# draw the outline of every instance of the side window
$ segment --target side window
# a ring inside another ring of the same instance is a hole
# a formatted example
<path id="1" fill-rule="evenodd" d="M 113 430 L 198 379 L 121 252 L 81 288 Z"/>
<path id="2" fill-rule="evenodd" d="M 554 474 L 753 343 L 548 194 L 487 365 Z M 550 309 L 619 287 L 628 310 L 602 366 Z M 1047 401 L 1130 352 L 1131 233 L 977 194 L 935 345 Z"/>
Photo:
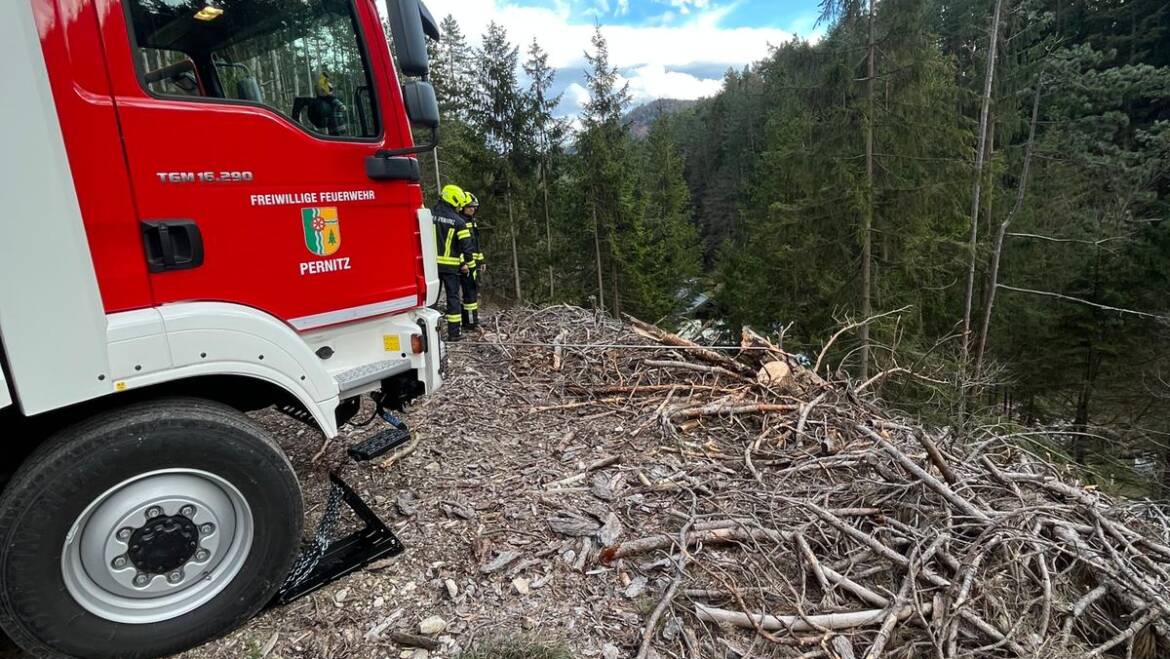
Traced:
<path id="1" fill-rule="evenodd" d="M 127 0 L 144 88 L 155 96 L 220 98 L 263 106 L 285 115 L 310 132 L 326 136 L 373 138 L 381 134 L 370 69 L 351 0 Z"/>

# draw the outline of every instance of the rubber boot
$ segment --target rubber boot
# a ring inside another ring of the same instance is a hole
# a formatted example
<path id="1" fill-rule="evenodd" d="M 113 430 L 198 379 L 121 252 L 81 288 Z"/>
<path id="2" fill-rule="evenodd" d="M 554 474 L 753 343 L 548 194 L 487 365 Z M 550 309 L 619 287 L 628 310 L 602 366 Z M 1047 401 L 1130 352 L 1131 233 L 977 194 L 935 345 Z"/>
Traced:
<path id="1" fill-rule="evenodd" d="M 479 329 L 480 325 L 478 309 L 474 311 L 470 312 L 471 319 L 470 328 L 475 329 Z"/>
<path id="2" fill-rule="evenodd" d="M 462 325 L 469 330 L 475 329 L 475 327 L 472 318 L 472 313 L 466 309 L 462 311 Z"/>
<path id="3" fill-rule="evenodd" d="M 448 333 L 447 342 L 460 342 L 463 338 L 460 325 L 449 323 L 448 326 Z"/>

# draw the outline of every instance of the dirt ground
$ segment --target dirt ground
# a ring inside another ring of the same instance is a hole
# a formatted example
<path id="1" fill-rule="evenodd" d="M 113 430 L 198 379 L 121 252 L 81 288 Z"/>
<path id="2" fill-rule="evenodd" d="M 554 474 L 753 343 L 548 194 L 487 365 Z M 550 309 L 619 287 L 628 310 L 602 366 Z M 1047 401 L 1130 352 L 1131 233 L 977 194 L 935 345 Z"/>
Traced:
<path id="1" fill-rule="evenodd" d="M 442 391 L 421 401 L 402 417 L 420 439 L 417 450 L 387 469 L 377 464 L 355 464 L 345 456 L 345 447 L 383 427 L 379 421 L 365 429 L 350 429 L 342 441 L 332 443 L 314 464 L 311 457 L 321 449 L 321 434 L 274 410 L 256 415 L 279 439 L 301 477 L 311 527 L 322 509 L 329 470 L 336 469 L 407 546 L 405 553 L 350 576 L 288 606 L 271 609 L 232 634 L 182 655 L 189 658 L 266 657 L 297 658 L 453 657 L 483 641 L 520 637 L 537 638 L 553 648 L 567 648 L 572 656 L 600 656 L 607 642 L 617 647 L 636 642 L 642 625 L 636 602 L 621 596 L 625 586 L 605 568 L 588 575 L 573 568 L 578 542 L 552 537 L 545 520 L 549 505 L 536 490 L 540 483 L 576 473 L 602 454 L 594 435 L 621 434 L 621 422 L 585 421 L 586 433 L 575 415 L 566 420 L 549 414 L 529 414 L 526 407 L 546 403 L 551 393 L 523 382 L 497 348 L 456 345 L 451 348 L 450 373 Z M 442 647 L 429 652 L 393 643 L 390 632 L 419 633 L 419 622 L 434 616 L 443 618 L 444 630 L 432 636 Z M 484 575 L 480 567 L 505 550 L 522 554 L 500 571 Z"/>
<path id="2" fill-rule="evenodd" d="M 417 437 L 413 452 L 358 465 L 346 458 L 346 448 L 384 426 L 345 427 L 342 439 L 324 445 L 319 432 L 273 409 L 255 414 L 287 451 L 302 481 L 310 536 L 324 508 L 330 471 L 338 472 L 396 532 L 407 550 L 285 606 L 271 609 L 222 638 L 183 654 L 184 659 L 559 659 L 585 658 L 701 659 L 883 656 L 900 659 L 942 655 L 979 657 L 1169 656 L 1170 633 L 1162 622 L 1170 573 L 1170 510 L 1141 502 L 1117 500 L 1076 482 L 1060 466 L 987 431 L 944 436 L 885 413 L 864 391 L 883 375 L 862 383 L 828 382 L 763 337 L 746 330 L 734 358 L 634 321 L 628 325 L 584 309 L 559 307 L 541 310 L 519 309 L 487 317 L 483 331 L 452 347 L 446 385 L 402 415 Z M 367 400 L 356 421 L 372 417 L 373 405 Z"/>

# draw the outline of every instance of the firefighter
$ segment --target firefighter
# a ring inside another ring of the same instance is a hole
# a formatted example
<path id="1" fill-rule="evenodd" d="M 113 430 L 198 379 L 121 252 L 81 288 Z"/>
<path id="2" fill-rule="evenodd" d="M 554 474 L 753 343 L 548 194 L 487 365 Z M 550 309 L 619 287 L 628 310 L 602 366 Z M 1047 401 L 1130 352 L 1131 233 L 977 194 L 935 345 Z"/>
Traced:
<path id="1" fill-rule="evenodd" d="M 448 341 L 462 340 L 461 276 L 470 273 L 470 263 L 474 263 L 474 252 L 471 234 L 462 211 L 470 197 L 459 186 L 449 184 L 442 188 L 440 201 L 431 209 L 435 227 L 438 269 L 446 297 L 446 317 L 448 328 Z"/>
<path id="2" fill-rule="evenodd" d="M 461 275 L 463 312 L 462 317 L 463 326 L 469 329 L 476 329 L 479 325 L 479 306 L 478 297 L 479 279 L 484 267 L 484 257 L 482 250 L 479 228 L 476 218 L 479 205 L 478 200 L 474 194 L 467 193 L 467 202 L 461 212 L 470 231 L 473 245 L 473 259 L 466 263 L 469 269 L 468 273 Z"/>

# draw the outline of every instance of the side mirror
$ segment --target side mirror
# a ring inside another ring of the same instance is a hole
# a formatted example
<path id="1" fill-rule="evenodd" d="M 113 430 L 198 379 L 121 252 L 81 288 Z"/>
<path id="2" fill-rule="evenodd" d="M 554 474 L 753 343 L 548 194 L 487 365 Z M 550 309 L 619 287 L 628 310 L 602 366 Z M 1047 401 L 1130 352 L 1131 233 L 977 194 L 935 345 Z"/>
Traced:
<path id="1" fill-rule="evenodd" d="M 399 66 L 404 75 L 415 77 L 426 77 L 429 70 L 423 15 L 424 8 L 418 0 L 387 0 L 386 4 L 389 14 L 389 21 Z"/>
<path id="2" fill-rule="evenodd" d="M 402 91 L 406 112 L 411 124 L 417 126 L 433 130 L 437 128 L 440 120 L 438 104 L 433 86 L 429 82 L 415 81 L 404 85 Z"/>

